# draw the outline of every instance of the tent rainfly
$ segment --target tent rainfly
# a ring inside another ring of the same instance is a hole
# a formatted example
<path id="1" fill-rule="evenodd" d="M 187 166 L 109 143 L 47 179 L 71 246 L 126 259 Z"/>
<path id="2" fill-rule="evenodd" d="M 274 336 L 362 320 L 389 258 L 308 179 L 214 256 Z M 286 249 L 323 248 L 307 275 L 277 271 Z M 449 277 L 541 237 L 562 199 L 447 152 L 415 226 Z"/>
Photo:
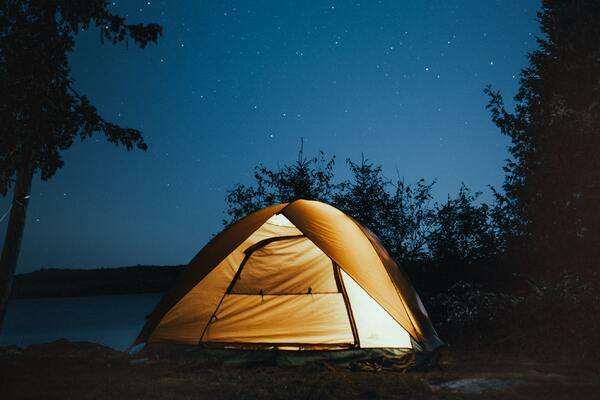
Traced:
<path id="1" fill-rule="evenodd" d="M 297 350 L 326 350 L 368 348 L 412 349 L 416 351 L 432 351 L 442 345 L 417 294 L 402 271 L 374 234 L 355 220 L 334 207 L 318 201 L 299 200 L 262 209 L 249 215 L 224 230 L 210 241 L 193 259 L 147 320 L 135 343 L 175 343 L 227 348 Z"/>

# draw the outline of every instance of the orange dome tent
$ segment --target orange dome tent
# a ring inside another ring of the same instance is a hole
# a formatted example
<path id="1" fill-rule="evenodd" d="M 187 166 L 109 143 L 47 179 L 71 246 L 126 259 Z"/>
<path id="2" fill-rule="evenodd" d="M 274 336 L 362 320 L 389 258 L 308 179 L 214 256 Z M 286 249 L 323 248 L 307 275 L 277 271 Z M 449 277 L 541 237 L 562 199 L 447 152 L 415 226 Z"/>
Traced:
<path id="1" fill-rule="evenodd" d="M 332 206 L 316 201 L 298 200 L 259 210 L 227 228 L 209 242 L 195 257 L 149 317 L 135 343 L 163 343 L 198 344 L 223 348 L 301 350 L 325 350 L 367 348 L 392 348 L 432 351 L 442 345 L 417 294 L 402 271 L 383 247 L 375 235 L 352 218 Z"/>

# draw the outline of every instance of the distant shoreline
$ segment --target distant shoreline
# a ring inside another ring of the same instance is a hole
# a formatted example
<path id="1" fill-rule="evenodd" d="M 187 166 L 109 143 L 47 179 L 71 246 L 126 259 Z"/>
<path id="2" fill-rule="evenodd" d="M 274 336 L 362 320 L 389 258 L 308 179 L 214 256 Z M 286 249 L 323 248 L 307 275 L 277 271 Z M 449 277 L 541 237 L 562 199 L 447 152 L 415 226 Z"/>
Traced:
<path id="1" fill-rule="evenodd" d="M 135 266 L 108 268 L 83 269 L 47 268 L 15 276 L 10 299 L 44 298 L 49 297 L 69 297 L 147 293 L 164 292 L 170 288 L 185 266 L 157 266 L 140 265 Z"/>

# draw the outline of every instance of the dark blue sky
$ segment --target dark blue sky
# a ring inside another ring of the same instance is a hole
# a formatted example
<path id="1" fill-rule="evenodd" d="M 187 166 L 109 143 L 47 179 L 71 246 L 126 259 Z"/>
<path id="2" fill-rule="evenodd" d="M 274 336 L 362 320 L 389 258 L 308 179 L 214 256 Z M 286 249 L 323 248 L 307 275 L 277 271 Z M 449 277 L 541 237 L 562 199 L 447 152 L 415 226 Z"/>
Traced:
<path id="1" fill-rule="evenodd" d="M 105 143 L 102 137 L 74 145 L 65 155 L 65 166 L 50 182 L 35 181 L 18 272 L 52 266 L 75 267 L 186 263 L 222 225 L 225 191 L 238 182 L 249 182 L 254 164 L 261 163 L 271 167 L 294 161 L 303 136 L 307 155 L 322 150 L 338 159 L 336 170 L 340 179 L 348 176 L 343 159 L 364 156 L 383 166 L 387 176 L 394 177 L 397 169 L 408 181 L 438 179 L 435 194 L 440 200 L 457 191 L 462 180 L 474 190 L 487 191 L 487 184 L 501 185 L 507 141 L 491 123 L 482 90 L 488 83 L 512 97 L 517 87 L 519 70 L 526 66 L 526 53 L 535 48 L 537 0 L 325 1 L 115 1 L 112 8 L 134 21 L 160 22 L 165 32 L 158 45 L 142 50 L 100 44 L 98 31 L 83 32 L 71 60 L 77 88 L 88 96 L 107 119 L 144 131 L 150 151 L 129 153 Z M 0 199 L 0 215 L 9 205 L 8 199 Z M 7 221 L 0 224 L 3 235 Z"/>

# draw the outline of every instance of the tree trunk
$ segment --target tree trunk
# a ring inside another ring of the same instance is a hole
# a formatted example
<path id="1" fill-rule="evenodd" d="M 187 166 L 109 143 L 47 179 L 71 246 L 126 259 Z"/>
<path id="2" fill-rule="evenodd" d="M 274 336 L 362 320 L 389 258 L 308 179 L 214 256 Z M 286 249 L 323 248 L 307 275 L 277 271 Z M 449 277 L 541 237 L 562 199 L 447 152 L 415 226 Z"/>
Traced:
<path id="1" fill-rule="evenodd" d="M 16 176 L 16 182 L 7 230 L 0 258 L 0 333 L 2 328 L 4 318 L 11 290 L 13 279 L 15 273 L 25 225 L 27 208 L 33 176 L 33 169 L 29 166 L 18 170 Z"/>

